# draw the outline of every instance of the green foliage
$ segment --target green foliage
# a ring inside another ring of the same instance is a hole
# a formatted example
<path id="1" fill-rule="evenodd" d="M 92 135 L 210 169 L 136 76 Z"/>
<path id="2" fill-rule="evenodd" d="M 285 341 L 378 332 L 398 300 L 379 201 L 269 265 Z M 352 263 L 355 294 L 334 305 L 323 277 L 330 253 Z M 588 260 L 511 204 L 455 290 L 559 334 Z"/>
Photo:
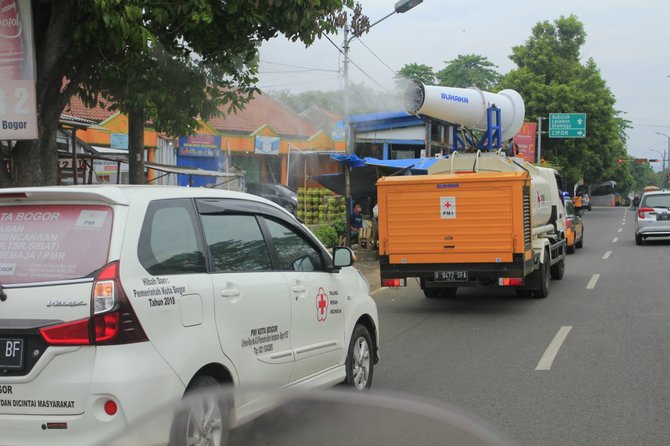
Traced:
<path id="1" fill-rule="evenodd" d="M 560 18 L 553 23 L 541 22 L 534 27 L 531 35 L 524 45 L 514 47 L 510 58 L 519 66 L 505 75 L 501 80 L 499 88 L 512 88 L 519 92 L 524 99 L 526 110 L 526 121 L 537 121 L 538 117 L 548 117 L 550 113 L 586 113 L 587 137 L 582 139 L 563 139 L 542 137 L 542 157 L 561 168 L 564 178 L 572 185 L 582 177 L 588 185 L 607 180 L 616 180 L 622 189 L 632 185 L 630 166 L 616 166 L 616 160 L 626 156 L 625 139 L 625 130 L 630 123 L 619 116 L 619 112 L 614 109 L 615 99 L 592 59 L 588 59 L 585 64 L 580 63 L 579 52 L 586 39 L 583 24 L 574 16 Z M 543 126 L 549 125 L 545 120 Z"/>
<path id="2" fill-rule="evenodd" d="M 17 184 L 35 185 L 56 183 L 58 177 L 56 151 L 53 143 L 60 113 L 72 94 L 78 93 L 89 105 L 97 104 L 102 97 L 112 100 L 112 108 L 124 111 L 135 111 L 137 116 L 152 121 L 156 129 L 174 135 L 196 132 L 195 116 L 213 116 L 221 105 L 229 112 L 243 107 L 256 91 L 258 48 L 262 42 L 281 34 L 290 39 L 310 45 L 318 37 L 336 30 L 345 8 L 354 8 L 353 17 L 357 32 L 364 33 L 370 24 L 353 0 L 292 0 L 272 1 L 238 0 L 222 2 L 217 0 L 185 0 L 170 2 L 152 2 L 145 0 L 44 0 L 33 4 L 34 38 L 37 72 L 36 92 L 40 134 L 40 142 L 20 141 L 15 151 L 20 160 Z M 8 172 L 1 171 L 0 180 L 4 182 Z"/>
<path id="3" fill-rule="evenodd" d="M 501 75 L 492 68 L 498 68 L 484 56 L 472 54 L 460 55 L 455 59 L 450 61 L 445 61 L 445 68 L 436 73 L 436 77 L 440 85 L 452 87 L 468 88 L 473 86 L 481 89 L 489 91 L 499 82 Z"/>
<path id="4" fill-rule="evenodd" d="M 343 215 L 338 218 L 332 221 L 331 224 L 333 228 L 336 232 L 338 236 L 340 236 L 345 235 L 347 226 L 346 225 L 346 219 L 344 215 Z"/>
<path id="5" fill-rule="evenodd" d="M 398 84 L 402 84 L 405 80 L 416 80 L 421 82 L 426 85 L 434 85 L 436 82 L 435 74 L 432 67 L 422 64 L 411 63 L 405 65 L 396 73 L 395 78 Z"/>
<path id="6" fill-rule="evenodd" d="M 322 224 L 316 229 L 315 234 L 317 237 L 326 247 L 331 248 L 338 244 L 338 234 L 332 225 Z"/>

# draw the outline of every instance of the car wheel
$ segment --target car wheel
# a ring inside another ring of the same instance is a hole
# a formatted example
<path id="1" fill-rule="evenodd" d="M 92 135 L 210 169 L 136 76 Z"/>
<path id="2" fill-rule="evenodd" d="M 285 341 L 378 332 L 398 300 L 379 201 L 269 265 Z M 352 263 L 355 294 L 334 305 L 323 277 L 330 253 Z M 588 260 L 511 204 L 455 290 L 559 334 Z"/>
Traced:
<path id="1" fill-rule="evenodd" d="M 352 336 L 346 361 L 346 384 L 353 387 L 357 390 L 363 391 L 369 389 L 372 383 L 373 371 L 373 346 L 370 334 L 364 325 L 357 324 L 354 329 Z"/>
<path id="2" fill-rule="evenodd" d="M 216 392 L 205 393 L 205 389 L 213 389 L 221 387 L 220 383 L 213 377 L 206 375 L 199 375 L 188 386 L 185 393 L 185 407 L 178 411 L 173 422 L 170 445 L 174 446 L 203 444 L 217 446 L 227 445 L 229 436 L 229 412 L 230 404 Z M 187 398 L 196 393 L 200 394 L 192 399 Z"/>
<path id="3" fill-rule="evenodd" d="M 635 238 L 636 245 L 642 245 L 643 243 L 643 239 L 641 235 L 637 234 L 636 233 Z"/>
<path id="4" fill-rule="evenodd" d="M 565 269 L 565 258 L 562 259 L 562 260 L 552 266 L 551 267 L 550 271 L 551 275 L 551 279 L 557 280 L 561 280 L 563 278 Z"/>

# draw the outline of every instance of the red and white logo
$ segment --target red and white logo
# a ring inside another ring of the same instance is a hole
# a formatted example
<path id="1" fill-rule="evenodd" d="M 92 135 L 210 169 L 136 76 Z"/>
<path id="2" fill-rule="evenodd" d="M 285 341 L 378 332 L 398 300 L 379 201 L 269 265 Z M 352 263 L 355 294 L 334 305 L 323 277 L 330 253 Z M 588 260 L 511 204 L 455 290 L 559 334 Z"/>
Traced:
<path id="1" fill-rule="evenodd" d="M 319 288 L 319 291 L 316 297 L 317 320 L 322 322 L 326 320 L 328 312 L 328 307 L 329 303 L 328 301 L 328 297 L 323 288 Z"/>

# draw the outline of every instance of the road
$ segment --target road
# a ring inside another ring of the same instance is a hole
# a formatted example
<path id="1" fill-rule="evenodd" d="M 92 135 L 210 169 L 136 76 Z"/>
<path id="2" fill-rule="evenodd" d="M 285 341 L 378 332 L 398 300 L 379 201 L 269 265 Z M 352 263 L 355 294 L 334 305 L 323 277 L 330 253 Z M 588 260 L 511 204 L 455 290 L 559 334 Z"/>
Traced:
<path id="1" fill-rule="evenodd" d="M 415 282 L 400 290 L 384 289 L 374 294 L 380 313 L 382 358 L 375 372 L 373 389 L 398 391 L 456 406 L 494 425 L 515 443 L 522 445 L 670 445 L 670 351 L 668 330 L 670 317 L 670 268 L 670 241 L 651 241 L 636 247 L 633 234 L 634 213 L 626 208 L 596 208 L 584 215 L 585 232 L 584 247 L 567 258 L 564 280 L 551 282 L 549 297 L 543 300 L 518 298 L 510 289 L 461 289 L 454 299 L 426 299 Z"/>

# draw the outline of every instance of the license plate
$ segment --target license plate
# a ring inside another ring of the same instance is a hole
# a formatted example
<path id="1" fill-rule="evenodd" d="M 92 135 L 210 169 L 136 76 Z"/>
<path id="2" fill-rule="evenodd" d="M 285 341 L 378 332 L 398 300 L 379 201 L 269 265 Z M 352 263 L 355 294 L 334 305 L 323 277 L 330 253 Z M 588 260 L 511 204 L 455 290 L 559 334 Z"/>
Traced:
<path id="1" fill-rule="evenodd" d="M 468 271 L 440 271 L 438 272 L 434 272 L 434 280 L 438 282 L 463 282 L 468 281 Z"/>
<path id="2" fill-rule="evenodd" d="M 11 370 L 18 370 L 23 368 L 23 340 L 16 338 L 0 338 L 0 370 L 6 369 Z"/>
<path id="3" fill-rule="evenodd" d="M 657 214 L 656 217 L 657 221 L 666 221 L 670 220 L 670 214 L 666 213 L 662 214 Z"/>

